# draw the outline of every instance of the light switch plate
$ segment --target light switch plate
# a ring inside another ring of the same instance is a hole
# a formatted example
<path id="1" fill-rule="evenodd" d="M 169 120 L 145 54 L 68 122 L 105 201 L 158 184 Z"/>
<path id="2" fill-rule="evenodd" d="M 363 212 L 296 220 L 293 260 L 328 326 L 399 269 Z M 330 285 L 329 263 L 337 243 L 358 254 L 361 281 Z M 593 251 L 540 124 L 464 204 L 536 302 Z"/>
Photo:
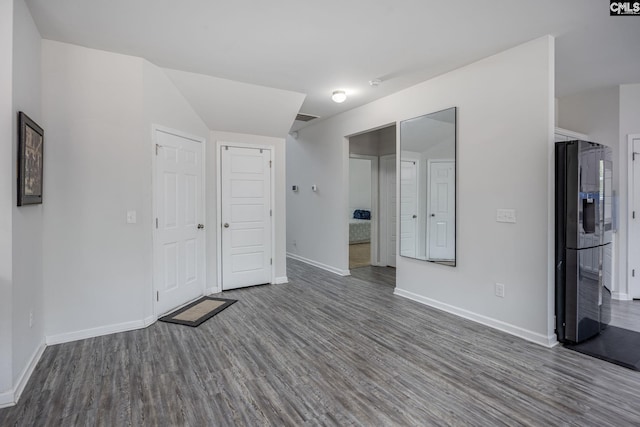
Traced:
<path id="1" fill-rule="evenodd" d="M 127 223 L 131 224 L 135 224 L 137 222 L 136 215 L 136 211 L 134 210 L 130 211 L 127 211 Z"/>
<path id="2" fill-rule="evenodd" d="M 510 223 L 516 223 L 516 213 L 515 209 L 497 209 L 496 220 L 497 222 Z"/>

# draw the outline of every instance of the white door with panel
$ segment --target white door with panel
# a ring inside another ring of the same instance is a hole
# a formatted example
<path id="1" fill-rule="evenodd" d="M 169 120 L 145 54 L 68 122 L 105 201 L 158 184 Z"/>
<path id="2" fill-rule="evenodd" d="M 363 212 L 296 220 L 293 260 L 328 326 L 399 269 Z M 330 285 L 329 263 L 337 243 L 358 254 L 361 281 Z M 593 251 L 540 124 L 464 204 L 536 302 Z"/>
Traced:
<path id="1" fill-rule="evenodd" d="M 221 250 L 222 268 L 222 286 L 224 290 L 269 283 L 272 281 L 272 258 L 271 163 L 271 150 L 225 146 L 221 146 L 221 220 L 222 246 Z"/>
<path id="2" fill-rule="evenodd" d="M 400 228 L 400 256 L 416 257 L 416 240 L 418 200 L 417 199 L 417 173 L 418 173 L 416 161 L 409 161 L 401 160 L 400 187 L 401 199 L 400 216 L 401 225 Z"/>
<path id="3" fill-rule="evenodd" d="M 154 285 L 156 293 L 155 314 L 161 315 L 204 294 L 205 280 L 205 237 L 203 221 L 204 217 L 203 142 L 163 130 L 155 129 L 155 184 L 154 195 L 155 206 Z"/>
<path id="4" fill-rule="evenodd" d="M 429 196 L 427 243 L 428 241 L 428 259 L 436 261 L 454 261 L 455 255 L 455 161 L 443 161 L 435 160 L 429 162 Z"/>

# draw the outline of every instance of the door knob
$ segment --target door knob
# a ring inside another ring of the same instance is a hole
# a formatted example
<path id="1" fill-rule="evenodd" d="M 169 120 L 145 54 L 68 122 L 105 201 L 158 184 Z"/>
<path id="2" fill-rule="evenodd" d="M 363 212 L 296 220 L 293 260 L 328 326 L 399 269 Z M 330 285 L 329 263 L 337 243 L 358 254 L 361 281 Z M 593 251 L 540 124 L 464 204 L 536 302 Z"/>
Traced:
<path id="1" fill-rule="evenodd" d="M 224 225 L 224 228 L 229 228 L 229 224 L 228 223 L 224 223 L 223 227 Z"/>
<path id="2" fill-rule="evenodd" d="M 433 213 L 432 212 L 430 216 L 432 217 L 435 217 L 435 214 Z"/>
<path id="3" fill-rule="evenodd" d="M 198 224 L 197 228 L 200 229 L 204 229 L 204 224 Z"/>
<path id="4" fill-rule="evenodd" d="M 417 218 L 417 215 L 413 214 L 415 215 L 412 215 L 412 218 Z"/>

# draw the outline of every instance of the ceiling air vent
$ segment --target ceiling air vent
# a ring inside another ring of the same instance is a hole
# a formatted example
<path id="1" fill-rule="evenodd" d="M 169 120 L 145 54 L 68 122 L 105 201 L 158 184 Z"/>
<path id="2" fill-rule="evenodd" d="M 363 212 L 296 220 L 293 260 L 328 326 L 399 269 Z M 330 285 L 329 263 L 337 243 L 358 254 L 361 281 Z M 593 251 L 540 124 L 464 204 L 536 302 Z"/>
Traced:
<path id="1" fill-rule="evenodd" d="M 295 119 L 297 121 L 308 122 L 312 120 L 316 119 L 320 116 L 315 116 L 306 114 L 298 113 Z"/>

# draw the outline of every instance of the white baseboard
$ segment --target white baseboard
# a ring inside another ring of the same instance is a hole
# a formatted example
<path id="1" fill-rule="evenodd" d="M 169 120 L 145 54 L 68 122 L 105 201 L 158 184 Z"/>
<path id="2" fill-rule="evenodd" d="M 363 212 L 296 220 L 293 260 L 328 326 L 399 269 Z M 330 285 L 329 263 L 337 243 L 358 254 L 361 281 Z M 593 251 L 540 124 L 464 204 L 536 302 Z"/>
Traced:
<path id="1" fill-rule="evenodd" d="M 275 278 L 273 283 L 276 284 L 284 284 L 288 283 L 288 277 L 286 276 L 280 276 L 282 277 L 277 277 Z"/>
<path id="2" fill-rule="evenodd" d="M 343 270 L 308 259 L 292 253 L 287 252 L 287 257 L 303 262 L 316 267 L 333 273 L 342 276 L 349 276 L 351 271 L 347 270 Z"/>
<path id="3" fill-rule="evenodd" d="M 157 321 L 157 316 L 153 315 L 143 319 L 143 328 L 145 328 L 151 325 Z"/>
<path id="4" fill-rule="evenodd" d="M 155 318 L 152 316 L 144 319 L 99 327 L 71 332 L 48 336 L 47 336 L 45 341 L 47 345 L 53 345 L 106 335 L 116 333 L 145 328 L 154 322 Z"/>
<path id="5" fill-rule="evenodd" d="M 24 390 L 29 379 L 33 373 L 46 348 L 46 344 L 42 342 L 35 351 L 31 357 L 28 364 L 25 367 L 19 377 L 17 383 L 13 389 L 1 394 L 0 395 L 0 408 L 10 407 L 16 404 Z"/>
<path id="6" fill-rule="evenodd" d="M 0 394 L 0 409 L 9 407 L 15 405 L 16 402 L 14 400 L 14 394 L 13 390 L 9 390 L 9 391 L 1 393 Z"/>
<path id="7" fill-rule="evenodd" d="M 17 384 L 15 388 L 14 395 L 15 402 L 17 403 L 21 395 L 24 390 L 29 379 L 33 373 L 44 352 L 46 348 L 45 342 L 42 342 L 33 354 L 28 364 L 24 369 L 19 378 Z"/>
<path id="8" fill-rule="evenodd" d="M 542 346 L 551 348 L 558 344 L 556 334 L 547 336 L 495 319 L 428 298 L 402 289 L 396 288 L 394 294 L 432 307 L 458 316 L 493 328 L 510 334 Z"/>
<path id="9" fill-rule="evenodd" d="M 627 301 L 633 300 L 628 293 L 616 292 L 612 292 L 612 299 L 616 300 Z"/>

